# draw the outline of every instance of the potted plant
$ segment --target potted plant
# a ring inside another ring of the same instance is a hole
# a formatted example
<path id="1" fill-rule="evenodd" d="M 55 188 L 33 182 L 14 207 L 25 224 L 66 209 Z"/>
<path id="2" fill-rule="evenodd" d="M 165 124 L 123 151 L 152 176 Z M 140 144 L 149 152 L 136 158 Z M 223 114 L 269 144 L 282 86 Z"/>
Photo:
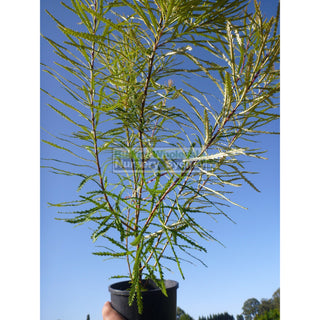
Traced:
<path id="1" fill-rule="evenodd" d="M 76 128 L 70 136 L 42 140 L 58 150 L 73 157 L 74 161 L 66 161 L 62 154 L 48 166 L 56 173 L 80 177 L 79 199 L 54 205 L 73 209 L 61 220 L 78 225 L 89 223 L 93 227 L 92 240 L 106 243 L 105 249 L 94 254 L 106 257 L 124 259 L 128 266 L 127 280 L 110 286 L 113 306 L 127 319 L 154 319 L 175 320 L 177 282 L 164 279 L 164 270 L 167 266 L 166 261 L 174 261 L 183 278 L 180 253 L 197 259 L 193 251 L 205 252 L 206 248 L 198 243 L 198 238 L 217 241 L 212 233 L 200 222 L 199 217 L 223 215 L 229 218 L 225 209 L 228 204 L 237 204 L 227 195 L 244 182 L 257 189 L 248 178 L 245 163 L 246 157 L 261 157 L 262 151 L 254 147 L 254 136 L 268 132 L 268 124 L 278 118 L 279 56 L 278 14 L 269 20 L 264 18 L 256 1 L 254 14 L 247 11 L 247 0 L 230 1 L 168 0 L 71 0 L 70 4 L 61 4 L 79 19 L 76 26 L 69 27 L 48 12 L 66 38 L 66 42 L 58 43 L 44 36 L 58 55 L 57 69 L 44 65 L 44 70 L 54 77 L 67 92 L 72 100 L 62 99 L 43 89 L 57 104 L 48 106 Z M 147 305 L 155 302 L 156 296 L 160 301 L 158 307 Z"/>

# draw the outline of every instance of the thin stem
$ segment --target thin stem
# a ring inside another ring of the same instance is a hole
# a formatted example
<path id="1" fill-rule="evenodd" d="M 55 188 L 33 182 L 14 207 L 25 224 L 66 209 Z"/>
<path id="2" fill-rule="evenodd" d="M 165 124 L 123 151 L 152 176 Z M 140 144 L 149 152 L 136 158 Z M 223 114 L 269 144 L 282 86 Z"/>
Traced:
<path id="1" fill-rule="evenodd" d="M 129 255 L 127 253 L 126 258 L 128 267 L 129 275 L 130 279 L 132 279 L 132 276 L 131 267 Z M 128 252 L 129 250 L 129 241 L 128 237 L 125 237 L 126 249 Z M 127 229 L 127 233 L 128 231 L 129 222 L 130 214 L 130 207 L 128 210 L 127 217 L 127 222 L 128 224 Z"/>
<path id="2" fill-rule="evenodd" d="M 159 23 L 158 34 L 155 39 L 152 52 L 150 57 L 148 71 L 146 80 L 143 92 L 143 98 L 141 104 L 140 119 L 139 138 L 139 142 L 141 153 L 141 182 L 138 193 L 138 200 L 135 221 L 135 230 L 139 229 L 138 228 L 138 224 L 139 220 L 142 195 L 143 186 L 145 182 L 145 156 L 144 149 L 143 134 L 144 120 L 145 122 L 144 115 L 144 111 L 148 93 L 149 86 L 152 74 L 154 63 L 155 54 L 159 44 L 163 30 L 162 21 L 163 23 L 163 17 L 161 17 Z"/>
<path id="3" fill-rule="evenodd" d="M 100 164 L 98 147 L 96 131 L 96 122 L 94 110 L 94 98 L 95 94 L 94 83 L 95 78 L 94 74 L 95 56 L 95 43 L 93 40 L 91 48 L 90 71 L 90 94 L 89 92 L 90 99 L 91 119 L 92 129 L 94 148 L 95 160 L 99 177 L 100 182 L 100 186 L 103 192 L 105 200 L 110 210 L 114 211 L 108 198 L 105 188 Z M 97 28 L 97 19 L 94 15 L 93 20 L 92 34 L 95 36 Z M 96 12 L 98 4 L 96 0 L 94 2 L 94 9 Z"/>

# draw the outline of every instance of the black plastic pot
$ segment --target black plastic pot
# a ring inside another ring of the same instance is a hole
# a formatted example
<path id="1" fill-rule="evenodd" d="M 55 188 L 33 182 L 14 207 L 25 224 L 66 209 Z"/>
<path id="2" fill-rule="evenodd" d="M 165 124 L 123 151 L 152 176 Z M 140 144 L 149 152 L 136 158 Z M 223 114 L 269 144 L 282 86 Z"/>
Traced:
<path id="1" fill-rule="evenodd" d="M 109 288 L 111 295 L 111 301 L 112 307 L 126 319 L 129 320 L 176 320 L 176 306 L 178 282 L 170 280 L 165 280 L 165 283 L 168 297 L 164 296 L 160 289 L 153 284 L 153 288 L 146 291 L 142 292 L 143 304 L 143 313 L 141 316 L 138 312 L 138 307 L 135 301 L 130 307 L 128 302 L 130 283 L 127 281 L 119 282 L 111 285 Z"/>

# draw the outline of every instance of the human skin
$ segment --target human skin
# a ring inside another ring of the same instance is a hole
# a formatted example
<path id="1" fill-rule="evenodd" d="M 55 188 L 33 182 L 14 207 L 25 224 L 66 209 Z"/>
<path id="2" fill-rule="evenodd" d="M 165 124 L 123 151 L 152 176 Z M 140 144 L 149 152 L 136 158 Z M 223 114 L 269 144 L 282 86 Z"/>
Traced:
<path id="1" fill-rule="evenodd" d="M 102 309 L 102 314 L 103 320 L 125 320 L 120 314 L 113 309 L 110 302 L 108 300 L 104 305 Z"/>

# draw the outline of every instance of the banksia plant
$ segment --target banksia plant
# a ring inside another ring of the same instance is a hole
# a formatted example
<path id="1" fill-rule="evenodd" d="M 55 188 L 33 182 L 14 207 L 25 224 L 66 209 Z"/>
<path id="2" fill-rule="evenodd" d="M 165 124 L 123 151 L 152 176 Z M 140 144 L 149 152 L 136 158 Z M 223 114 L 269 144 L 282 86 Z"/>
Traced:
<path id="1" fill-rule="evenodd" d="M 65 38 L 64 42 L 59 43 L 43 35 L 53 48 L 57 56 L 55 68 L 43 64 L 43 69 L 57 80 L 57 85 L 66 90 L 69 98 L 54 95 L 46 88 L 42 89 L 53 100 L 48 106 L 64 118 L 74 131 L 68 136 L 53 135 L 42 141 L 56 149 L 57 158 L 49 160 L 45 166 L 57 174 L 79 177 L 78 198 L 54 205 L 63 209 L 61 220 L 78 226 L 88 222 L 93 229 L 91 238 L 103 244 L 102 250 L 93 254 L 109 258 L 123 259 L 128 266 L 128 274 L 121 275 L 130 279 L 130 303 L 137 301 L 140 313 L 143 307 L 141 295 L 143 288 L 142 279 L 151 279 L 165 294 L 164 271 L 167 267 L 166 262 L 174 261 L 183 278 L 182 262 L 186 256 L 199 260 L 196 251 L 206 252 L 206 248 L 199 244 L 199 239 L 218 241 L 210 230 L 198 218 L 206 216 L 214 219 L 219 214 L 231 220 L 227 210 L 229 205 L 237 205 L 230 196 L 234 189 L 244 183 L 258 190 L 249 179 L 246 164 L 246 157 L 262 158 L 262 151 L 254 145 L 255 137 L 268 132 L 268 124 L 278 118 L 279 70 L 279 43 L 278 26 L 279 14 L 269 19 L 264 18 L 256 1 L 253 14 L 247 10 L 247 0 L 116 0 L 112 1 L 94 0 L 72 0 L 62 4 L 79 22 L 70 27 L 48 12 Z M 70 157 L 65 161 L 64 152 Z"/>

